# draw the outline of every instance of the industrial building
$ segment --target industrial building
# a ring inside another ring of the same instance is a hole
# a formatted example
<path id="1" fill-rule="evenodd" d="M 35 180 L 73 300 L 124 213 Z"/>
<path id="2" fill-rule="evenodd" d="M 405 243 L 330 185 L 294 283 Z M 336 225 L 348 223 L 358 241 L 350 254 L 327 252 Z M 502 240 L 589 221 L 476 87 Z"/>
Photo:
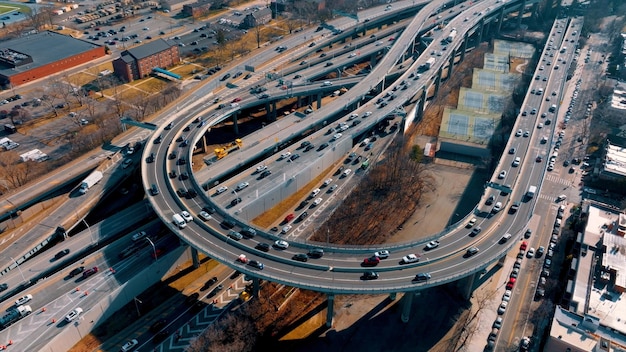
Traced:
<path id="1" fill-rule="evenodd" d="M 45 31 L 6 41 L 0 43 L 0 85 L 4 87 L 17 86 L 40 79 L 59 72 L 91 61 L 106 56 L 105 47 L 51 31 Z"/>
<path id="2" fill-rule="evenodd" d="M 113 61 L 114 73 L 125 82 L 129 82 L 149 76 L 152 72 L 154 68 L 167 68 L 175 65 L 180 62 L 180 58 L 178 46 L 170 44 L 162 39 L 157 39 L 146 44 L 123 51 L 120 57 Z"/>

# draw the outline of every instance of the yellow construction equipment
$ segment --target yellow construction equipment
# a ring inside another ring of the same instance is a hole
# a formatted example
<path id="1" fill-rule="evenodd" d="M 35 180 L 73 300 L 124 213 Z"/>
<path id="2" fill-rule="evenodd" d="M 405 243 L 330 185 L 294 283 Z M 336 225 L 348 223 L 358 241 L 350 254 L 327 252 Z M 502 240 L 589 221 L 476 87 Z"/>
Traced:
<path id="1" fill-rule="evenodd" d="M 242 140 L 240 139 L 236 139 L 235 141 L 230 143 L 230 144 L 217 148 L 214 149 L 214 152 L 218 160 L 223 158 L 228 155 L 228 153 L 234 150 L 242 148 L 243 144 Z"/>

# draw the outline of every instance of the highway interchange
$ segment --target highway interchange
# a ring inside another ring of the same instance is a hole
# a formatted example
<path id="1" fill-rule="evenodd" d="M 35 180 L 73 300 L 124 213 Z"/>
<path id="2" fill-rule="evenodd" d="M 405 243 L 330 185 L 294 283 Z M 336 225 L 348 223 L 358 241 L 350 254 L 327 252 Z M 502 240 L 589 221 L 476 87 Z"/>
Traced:
<path id="1" fill-rule="evenodd" d="M 535 107 L 538 113 L 520 117 L 514 129 L 529 130 L 529 137 L 517 137 L 512 134 L 507 150 L 515 146 L 517 153 L 503 155 L 493 177 L 493 183 L 512 185 L 513 191 L 507 196 L 489 187 L 474 214 L 441 234 L 434 235 L 417 243 L 408 243 L 390 247 L 380 246 L 365 248 L 338 247 L 320 244 L 314 248 L 324 248 L 324 257 L 303 263 L 291 259 L 295 254 L 307 252 L 312 246 L 302 239 L 290 240 L 290 247 L 285 250 L 272 249 L 267 253 L 254 249 L 259 242 L 271 243 L 280 237 L 257 230 L 257 237 L 235 241 L 227 237 L 228 230 L 221 227 L 223 220 L 235 217 L 236 231 L 249 227 L 236 219 L 236 207 L 228 208 L 229 201 L 234 196 L 230 191 L 240 182 L 249 182 L 250 186 L 236 195 L 251 198 L 258 185 L 256 167 L 262 163 L 272 169 L 273 173 L 267 181 L 280 180 L 282 174 L 291 173 L 320 157 L 320 153 L 296 151 L 299 141 L 288 149 L 281 150 L 266 160 L 260 159 L 234 179 L 224 182 L 230 190 L 221 197 L 211 197 L 217 187 L 211 188 L 208 193 L 203 192 L 201 185 L 211 178 L 211 169 L 232 169 L 242 162 L 231 155 L 208 167 L 203 179 L 192 173 L 189 164 L 176 166 L 176 159 L 167 158 L 174 148 L 179 148 L 176 137 L 193 133 L 194 144 L 211 124 L 202 129 L 193 124 L 191 132 L 180 131 L 199 115 L 197 108 L 184 119 L 179 116 L 193 107 L 190 101 L 169 110 L 169 116 L 176 116 L 172 130 L 159 129 L 154 135 L 161 134 L 164 142 L 154 145 L 151 138 L 147 143 L 142 160 L 152 151 L 158 155 L 154 164 L 141 164 L 145 189 L 155 182 L 161 191 L 160 195 L 149 197 L 164 222 L 193 246 L 205 251 L 223 263 L 254 276 L 295 286 L 331 293 L 374 293 L 410 291 L 449 282 L 478 271 L 503 255 L 516 241 L 500 244 L 500 237 L 507 232 L 520 236 L 533 212 L 535 199 L 524 203 L 515 214 L 506 214 L 513 201 L 521 200 L 529 185 L 541 185 L 556 123 L 537 128 L 537 124 L 546 120 L 541 115 L 552 103 L 544 99 L 554 91 L 560 96 L 573 52 L 573 43 L 568 52 L 554 54 L 554 62 L 559 56 L 565 60 L 557 70 L 555 64 L 534 74 L 548 79 L 533 80 L 532 89 L 544 88 L 543 95 L 529 94 L 521 110 L 530 112 Z M 438 59 L 436 65 L 416 80 L 410 77 L 427 58 L 430 51 L 441 51 L 441 38 L 436 37 L 430 47 L 397 80 L 411 82 L 411 89 L 394 91 L 396 95 L 395 103 L 380 108 L 373 103 L 377 97 L 355 110 L 361 123 L 348 129 L 334 143 L 350 150 L 354 141 L 356 147 L 367 130 L 432 82 L 432 77 L 448 60 Z M 429 3 L 400 35 L 395 34 L 392 48 L 368 76 L 377 78 L 359 83 L 339 99 L 318 109 L 304 120 L 314 126 L 326 116 L 334 115 L 344 107 L 362 99 L 363 93 L 382 81 L 388 70 L 397 66 L 398 60 L 414 36 L 438 6 Z M 286 118 L 279 121 L 282 127 L 269 132 L 271 125 L 257 136 L 259 143 L 244 145 L 245 155 L 263 155 L 265 149 L 275 147 L 275 139 L 286 140 L 304 126 L 286 124 Z M 498 7 L 499 1 L 479 3 L 464 9 L 464 14 L 455 17 L 439 35 L 445 38 L 448 28 L 456 27 L 461 33 L 469 30 L 477 22 L 475 13 Z M 369 281 L 360 280 L 364 269 L 359 265 L 364 258 L 381 249 L 391 250 L 391 258 L 382 261 L 375 269 L 380 275 L 379 280 Z M 78 293 L 70 289 L 76 282 L 66 282 L 56 289 L 68 292 L 63 302 L 42 296 L 43 301 L 59 309 L 50 314 L 58 316 L 72 306 Z M 89 280 L 86 288 L 103 294 L 90 296 L 94 302 L 105 295 L 109 272 Z M 172 214 L 187 208 L 195 219 L 179 232 L 171 223 Z M 557 22 L 563 30 L 553 37 L 553 51 L 558 50 L 564 37 L 572 36 L 575 26 L 567 27 L 565 20 Z M 503 210 L 494 215 L 486 215 L 491 209 L 484 206 L 484 199 L 493 193 L 504 205 Z M 266 267 L 261 271 L 235 261 L 241 252 L 264 263 Z M 198 189 L 199 197 L 181 200 L 174 194 L 181 185 Z M 474 215 L 479 219 L 477 223 L 483 230 L 477 237 L 470 237 L 464 223 Z M 334 137 L 324 129 L 306 138 L 317 146 Z M 219 208 L 209 221 L 203 222 L 195 215 L 208 204 Z M 414 252 L 422 257 L 419 263 L 403 265 L 398 264 L 401 257 Z M 168 174 L 173 169 L 193 175 L 188 182 L 171 179 Z M 287 150 L 300 153 L 300 158 L 291 162 L 276 160 Z M 425 244 L 436 237 L 442 245 L 428 253 L 424 249 Z M 418 283 L 413 280 L 416 273 L 430 272 L 432 279 Z M 466 248 L 477 246 L 481 251 L 470 259 L 464 256 Z M 462 40 L 460 35 L 447 48 L 459 48 Z M 133 260 L 122 263 L 121 269 L 138 265 Z M 522 157 L 519 167 L 511 166 L 514 157 Z M 246 93 L 236 92 L 222 98 L 228 100 Z M 508 172 L 503 181 L 496 177 L 502 169 Z M 266 49 L 267 61 L 277 52 Z M 33 315 L 40 325 L 48 319 Z M 398 84 L 393 84 L 380 92 L 381 96 Z M 359 174 L 354 173 L 345 177 L 347 183 L 351 177 L 358 178 Z M 197 100 L 203 95 L 200 89 L 193 95 Z M 471 21 L 464 21 L 465 13 L 473 15 Z M 317 83 L 303 83 L 305 91 L 307 85 L 321 86 Z M 538 155 L 543 156 L 543 162 L 534 162 Z M 350 58 L 348 52 L 343 58 L 345 65 Z M 95 262 L 102 268 L 111 263 Z M 54 329 L 46 328 L 46 334 L 54 334 Z M 23 330 L 25 338 L 34 331 Z M 543 135 L 549 139 L 547 143 L 540 142 Z M 206 96 L 211 98 L 214 94 L 206 90 Z M 204 103 L 203 108 L 210 108 L 212 104 Z M 280 88 L 271 94 L 280 94 Z M 295 86 L 291 94 L 297 94 Z M 289 52 L 290 57 L 298 56 Z"/>

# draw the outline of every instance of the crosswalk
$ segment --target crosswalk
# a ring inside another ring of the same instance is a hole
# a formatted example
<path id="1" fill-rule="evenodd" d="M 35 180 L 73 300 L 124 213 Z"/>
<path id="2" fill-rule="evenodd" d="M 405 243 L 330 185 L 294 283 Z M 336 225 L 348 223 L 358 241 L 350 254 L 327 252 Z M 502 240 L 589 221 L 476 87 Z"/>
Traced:
<path id="1" fill-rule="evenodd" d="M 568 186 L 572 185 L 572 181 L 568 179 L 563 178 L 557 175 L 549 174 L 548 173 L 545 177 L 545 179 L 551 182 Z"/>

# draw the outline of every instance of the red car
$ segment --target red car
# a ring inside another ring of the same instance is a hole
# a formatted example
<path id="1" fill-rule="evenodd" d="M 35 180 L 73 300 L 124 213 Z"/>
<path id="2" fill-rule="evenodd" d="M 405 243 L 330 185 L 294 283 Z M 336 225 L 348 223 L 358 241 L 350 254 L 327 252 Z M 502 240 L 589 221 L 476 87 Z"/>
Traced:
<path id="1" fill-rule="evenodd" d="M 365 266 L 375 266 L 380 263 L 380 258 L 376 256 L 371 256 L 373 257 L 365 258 L 363 261 L 362 265 Z"/>
<path id="2" fill-rule="evenodd" d="M 507 284 L 506 285 L 506 289 L 508 290 L 512 290 L 515 284 L 516 280 L 515 278 L 510 278 Z"/>
<path id="3" fill-rule="evenodd" d="M 242 100 L 242 99 L 238 97 L 234 99 L 233 98 L 232 103 L 238 102 Z"/>
<path id="4" fill-rule="evenodd" d="M 83 277 L 86 278 L 98 272 L 98 267 L 93 267 L 93 268 L 85 270 L 83 273 Z"/>
<path id="5" fill-rule="evenodd" d="M 291 221 L 295 218 L 295 216 L 292 212 L 291 214 L 289 214 L 285 217 L 284 222 L 287 223 Z"/>
<path id="6" fill-rule="evenodd" d="M 527 242 L 525 241 L 523 241 L 520 246 L 520 250 L 526 250 L 528 245 L 527 246 Z"/>

